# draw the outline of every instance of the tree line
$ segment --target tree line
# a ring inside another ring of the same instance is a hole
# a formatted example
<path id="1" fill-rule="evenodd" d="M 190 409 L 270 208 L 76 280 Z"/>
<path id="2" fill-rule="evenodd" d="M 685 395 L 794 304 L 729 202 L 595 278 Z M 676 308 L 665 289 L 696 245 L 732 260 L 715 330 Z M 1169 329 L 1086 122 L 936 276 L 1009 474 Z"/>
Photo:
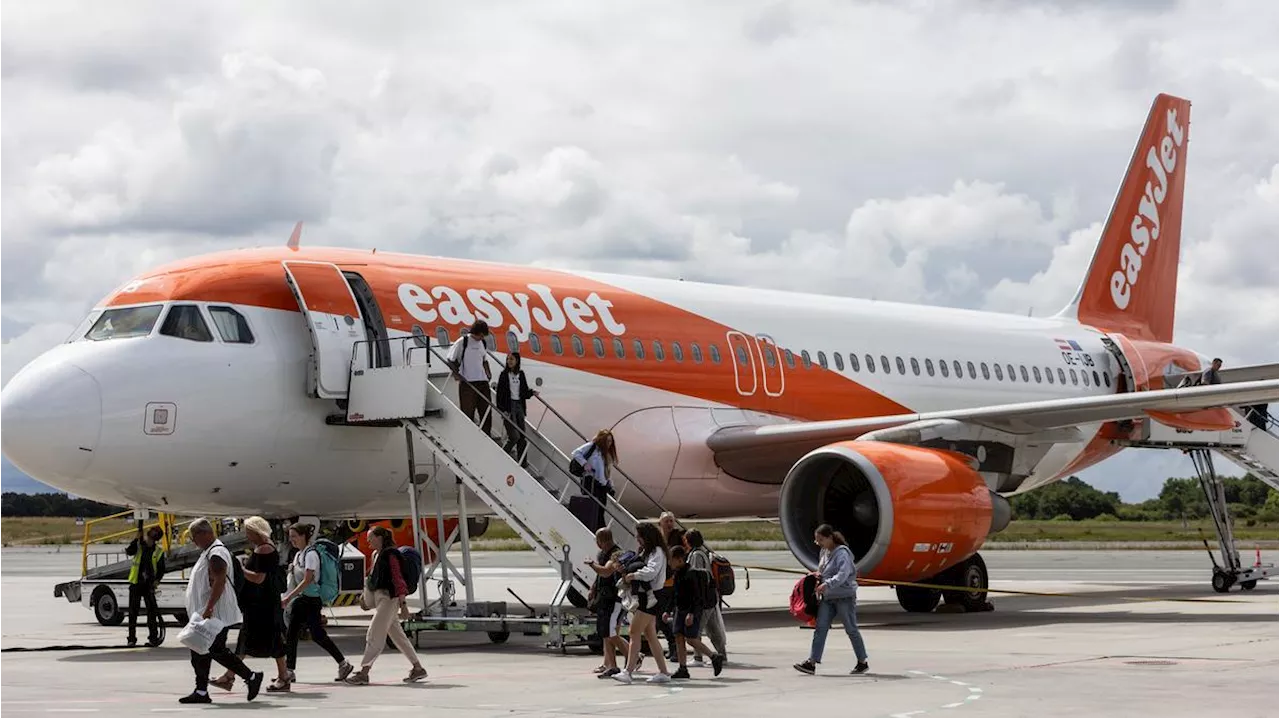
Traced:
<path id="1" fill-rule="evenodd" d="M 1013 519 L 1062 520 L 1107 519 L 1133 521 L 1195 520 L 1209 517 L 1208 503 L 1197 478 L 1168 478 L 1156 498 L 1133 504 L 1123 502 L 1117 492 L 1102 492 L 1073 475 L 1066 479 L 1012 498 Z M 1278 492 L 1250 475 L 1241 478 L 1223 477 L 1224 491 L 1233 517 L 1250 525 L 1280 522 L 1277 507 Z"/>
<path id="2" fill-rule="evenodd" d="M 0 516 L 7 517 L 74 517 L 95 518 L 118 513 L 123 509 L 94 501 L 73 497 L 60 493 L 25 494 L 13 492 L 4 492 L 0 497 Z"/>

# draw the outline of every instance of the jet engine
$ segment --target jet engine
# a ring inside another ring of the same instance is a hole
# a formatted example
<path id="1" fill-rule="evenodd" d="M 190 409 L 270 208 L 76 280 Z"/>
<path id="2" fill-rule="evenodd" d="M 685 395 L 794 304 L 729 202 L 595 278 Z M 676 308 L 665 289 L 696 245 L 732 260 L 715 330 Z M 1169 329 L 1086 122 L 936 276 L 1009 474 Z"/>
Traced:
<path id="1" fill-rule="evenodd" d="M 789 548 L 803 565 L 816 569 L 819 550 L 814 541 L 814 529 L 826 522 L 845 536 L 857 562 L 859 576 L 883 580 L 921 582 L 973 556 L 988 535 L 1006 528 L 1012 512 L 1006 499 L 991 491 L 965 455 L 948 451 L 873 441 L 844 441 L 818 448 L 803 456 L 788 472 L 780 493 L 779 520 Z"/>

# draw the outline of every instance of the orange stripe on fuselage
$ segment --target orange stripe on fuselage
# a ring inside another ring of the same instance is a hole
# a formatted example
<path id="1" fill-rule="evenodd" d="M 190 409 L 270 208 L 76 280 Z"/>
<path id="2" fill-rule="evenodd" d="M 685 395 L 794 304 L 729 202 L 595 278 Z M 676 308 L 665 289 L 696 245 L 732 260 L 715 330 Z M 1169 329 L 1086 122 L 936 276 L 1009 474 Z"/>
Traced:
<path id="1" fill-rule="evenodd" d="M 738 330 L 750 338 L 757 332 L 729 327 L 667 303 L 586 278 L 559 271 L 471 261 L 352 250 L 267 248 L 214 254 L 173 263 L 139 277 L 105 300 L 106 306 L 168 300 L 216 301 L 295 311 L 299 308 L 285 281 L 282 260 L 326 261 L 362 275 L 372 288 L 389 329 L 410 332 L 415 324 L 432 337 L 441 325 L 454 337 L 477 317 L 488 320 L 500 342 L 509 330 L 521 337 L 522 353 L 535 360 L 720 404 L 803 419 L 816 420 L 909 413 L 909 409 L 847 377 L 819 367 L 785 367 L 785 390 L 779 398 L 765 395 L 764 375 L 757 376 L 755 394 L 743 397 L 738 391 L 727 333 Z M 532 354 L 524 332 L 536 332 L 543 346 L 541 354 Z M 626 359 L 614 358 L 613 338 L 625 341 Z M 561 356 L 551 351 L 550 335 L 558 335 L 565 349 Z M 660 340 L 667 355 L 663 362 L 654 357 L 654 340 Z M 645 359 L 636 360 L 633 345 L 637 339 L 644 343 Z M 696 341 L 704 355 L 701 364 L 692 359 L 692 346 Z M 672 354 L 676 341 L 683 347 L 684 360 L 677 363 Z M 583 341 L 583 356 L 576 355 L 572 339 L 575 334 Z M 709 346 L 719 347 L 721 363 L 710 361 Z M 307 296 L 307 303 L 323 307 L 324 300 L 349 301 Z M 597 337 L 604 345 L 604 358 L 597 357 L 593 342 Z M 739 365 L 739 371 L 771 371 L 764 366 Z"/>

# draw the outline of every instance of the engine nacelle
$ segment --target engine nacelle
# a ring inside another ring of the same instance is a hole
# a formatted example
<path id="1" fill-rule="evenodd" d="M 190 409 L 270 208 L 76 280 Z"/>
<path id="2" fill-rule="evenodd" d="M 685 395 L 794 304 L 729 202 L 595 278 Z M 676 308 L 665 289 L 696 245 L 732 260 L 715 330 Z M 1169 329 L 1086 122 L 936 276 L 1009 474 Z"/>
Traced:
<path id="1" fill-rule="evenodd" d="M 844 534 L 856 558 L 859 576 L 884 580 L 918 581 L 935 575 L 974 554 L 988 535 L 1004 529 L 1012 516 L 1008 501 L 989 489 L 964 455 L 940 450 L 872 441 L 845 441 L 821 447 L 802 457 L 787 474 L 780 495 L 779 517 L 785 538 L 796 559 L 809 568 L 816 568 L 819 553 L 813 537 L 816 527 L 826 522 Z"/>

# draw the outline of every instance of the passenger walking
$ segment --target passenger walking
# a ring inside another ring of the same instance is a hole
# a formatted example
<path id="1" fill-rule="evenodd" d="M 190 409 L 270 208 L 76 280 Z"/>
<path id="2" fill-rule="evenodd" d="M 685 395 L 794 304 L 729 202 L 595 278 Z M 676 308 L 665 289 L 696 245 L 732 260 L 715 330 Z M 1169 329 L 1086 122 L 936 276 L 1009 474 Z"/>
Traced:
<path id="1" fill-rule="evenodd" d="M 322 603 L 319 590 L 320 557 L 317 548 L 310 544 L 316 527 L 310 524 L 296 523 L 288 529 L 289 541 L 297 551 L 291 566 L 293 587 L 281 600 L 282 607 L 292 606 L 286 634 L 286 660 L 291 679 L 295 676 L 297 657 L 297 648 L 301 630 L 305 626 L 309 631 L 312 641 L 326 651 L 338 665 L 337 681 L 344 681 L 354 669 L 327 633 L 322 622 Z"/>
<path id="2" fill-rule="evenodd" d="M 658 672 L 647 680 L 652 683 L 668 683 L 671 679 L 657 638 L 656 623 L 661 611 L 661 598 L 659 594 L 666 577 L 666 547 L 658 527 L 648 521 L 637 525 L 638 552 L 636 562 L 623 569 L 629 571 L 624 578 L 634 592 L 639 594 L 640 600 L 632 618 L 628 654 L 628 661 L 625 669 L 612 677 L 616 680 L 629 685 L 633 679 L 632 675 L 639 665 L 642 641 L 646 641 L 657 664 Z"/>
<path id="3" fill-rule="evenodd" d="M 192 542 L 203 551 L 191 572 L 187 587 L 185 606 L 189 616 L 217 620 L 224 626 L 215 638 L 208 652 L 204 654 L 191 651 L 191 662 L 195 675 L 195 690 L 189 695 L 179 699 L 182 704 L 207 704 L 212 702 L 208 692 L 209 674 L 212 662 L 216 661 L 246 681 L 248 701 L 252 701 L 258 694 L 264 679 L 264 673 L 251 671 L 242 661 L 227 649 L 226 642 L 230 626 L 242 622 L 242 615 L 236 601 L 231 576 L 233 558 L 223 543 L 215 536 L 212 526 L 207 519 L 201 518 L 190 523 L 189 531 Z"/>
<path id="4" fill-rule="evenodd" d="M 244 521 L 245 534 L 254 549 L 243 569 L 244 583 L 238 596 L 243 618 L 237 641 L 236 654 L 242 659 L 246 656 L 274 659 L 277 667 L 277 679 L 265 689 L 269 692 L 289 692 L 291 680 L 286 662 L 284 635 L 285 627 L 281 599 L 285 584 L 284 571 L 278 552 L 272 542 L 270 525 L 263 517 L 253 516 Z M 221 677 L 210 680 L 210 684 L 229 692 L 234 686 L 234 672 L 228 669 Z"/>
<path id="5" fill-rule="evenodd" d="M 610 495 L 615 492 L 610 476 L 610 467 L 616 465 L 617 461 L 616 445 L 612 433 L 606 429 L 601 429 L 592 440 L 580 446 L 572 452 L 570 472 L 582 480 L 582 487 L 595 501 L 597 513 L 597 520 L 594 526 L 588 526 L 593 530 L 603 527 L 607 523 L 605 509 Z"/>
<path id="6" fill-rule="evenodd" d="M 819 602 L 817 619 L 809 658 L 793 666 L 800 672 L 813 675 L 823 656 L 827 636 L 835 617 L 839 616 L 849 637 L 858 662 L 851 673 L 857 674 L 864 673 L 869 669 L 867 652 L 856 623 L 856 566 L 853 555 L 841 533 L 835 530 L 828 524 L 822 524 L 815 531 L 815 543 L 821 548 L 818 570 L 815 574 L 819 582 L 815 589 Z"/>
<path id="7" fill-rule="evenodd" d="M 603 644 L 604 664 L 595 670 L 601 678 L 609 678 L 621 672 L 617 665 L 616 653 L 626 654 L 626 644 L 618 634 L 623 608 L 617 593 L 618 573 L 621 568 L 619 561 L 623 551 L 615 543 L 611 529 L 605 527 L 596 531 L 596 544 L 599 550 L 595 559 L 588 558 L 583 561 L 597 574 L 588 598 L 588 604 L 595 611 L 597 634 Z"/>
<path id="8" fill-rule="evenodd" d="M 480 425 L 486 434 L 491 435 L 492 415 L 490 386 L 491 372 L 488 364 L 486 339 L 491 331 L 484 320 L 477 320 L 466 334 L 455 342 L 447 354 L 446 362 L 459 380 L 459 407 L 472 421 Z"/>
<path id="9" fill-rule="evenodd" d="M 146 606 L 148 635 L 147 646 L 156 648 L 160 643 L 159 631 L 161 620 L 155 595 L 157 586 L 165 571 L 164 549 L 158 544 L 165 533 L 160 527 L 151 527 L 144 536 L 140 520 L 137 535 L 126 548 L 125 554 L 133 558 L 128 579 L 128 645 L 133 646 L 137 644 L 136 631 L 137 616 L 143 602 Z"/>
<path id="10" fill-rule="evenodd" d="M 677 638 L 677 651 L 678 669 L 671 677 L 675 679 L 688 679 L 687 656 L 688 650 L 691 646 L 697 653 L 710 659 L 715 676 L 719 675 L 723 668 L 723 658 L 706 647 L 700 639 L 701 621 L 707 604 L 713 600 L 714 592 L 713 583 L 709 572 L 694 571 L 686 562 L 686 549 L 680 545 L 670 548 L 669 565 L 673 571 L 674 584 L 672 598 L 669 602 L 669 611 L 662 619 L 672 625 Z"/>
<path id="11" fill-rule="evenodd" d="M 345 682 L 355 685 L 368 685 L 370 669 L 383 650 L 387 637 L 411 663 L 411 670 L 403 682 L 415 682 L 427 678 L 427 673 L 397 618 L 408 618 L 407 597 L 409 590 L 405 580 L 404 557 L 396 546 L 392 532 L 384 526 L 374 526 L 367 532 L 367 540 L 372 552 L 372 569 L 367 577 L 361 599 L 361 607 L 375 612 L 366 633 L 366 645 L 359 670 L 348 677 Z"/>
<path id="12" fill-rule="evenodd" d="M 720 604 L 718 589 L 713 579 L 712 586 L 716 593 L 714 604 L 704 609 L 701 619 L 703 630 L 711 642 L 717 654 L 727 661 L 726 632 Z M 687 560 L 691 569 L 705 571 L 710 575 L 712 571 L 711 554 L 700 531 L 692 528 L 685 536 L 685 544 L 689 551 Z"/>
<path id="13" fill-rule="evenodd" d="M 536 391 L 530 389 L 525 375 L 521 368 L 521 355 L 513 350 L 507 356 L 505 366 L 498 379 L 496 394 L 496 406 L 504 415 L 506 439 L 504 450 L 521 462 L 523 467 L 528 465 L 524 454 L 527 446 L 525 418 L 527 414 L 527 400 L 537 395 Z"/>

